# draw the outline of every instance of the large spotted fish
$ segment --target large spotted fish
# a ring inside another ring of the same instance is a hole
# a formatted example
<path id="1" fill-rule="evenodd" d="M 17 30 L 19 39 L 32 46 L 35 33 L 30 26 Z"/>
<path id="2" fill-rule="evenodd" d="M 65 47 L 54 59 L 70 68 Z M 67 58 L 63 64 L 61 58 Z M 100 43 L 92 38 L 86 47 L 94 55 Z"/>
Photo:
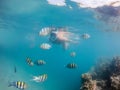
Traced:
<path id="1" fill-rule="evenodd" d="M 33 79 L 32 80 L 36 82 L 44 82 L 48 77 L 48 75 L 46 74 L 42 74 L 44 75 L 37 76 L 33 76 Z"/>
<path id="2" fill-rule="evenodd" d="M 26 87 L 26 83 L 22 81 L 17 81 L 13 82 L 9 82 L 8 88 L 9 87 L 11 87 L 12 86 L 17 88 L 21 90 L 24 90 Z"/>

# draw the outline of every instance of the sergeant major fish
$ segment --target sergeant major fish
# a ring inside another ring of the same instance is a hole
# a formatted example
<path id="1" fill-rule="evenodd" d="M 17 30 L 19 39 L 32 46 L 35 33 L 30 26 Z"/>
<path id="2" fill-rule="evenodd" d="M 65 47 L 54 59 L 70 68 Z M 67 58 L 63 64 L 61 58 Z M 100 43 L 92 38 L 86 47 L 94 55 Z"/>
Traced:
<path id="1" fill-rule="evenodd" d="M 70 63 L 65 66 L 70 69 L 74 69 L 77 68 L 77 64 L 73 63 Z"/>
<path id="2" fill-rule="evenodd" d="M 48 50 L 51 48 L 51 45 L 47 43 L 42 43 L 40 46 L 41 49 Z"/>
<path id="3" fill-rule="evenodd" d="M 46 74 L 42 74 L 44 75 L 37 76 L 33 76 L 33 79 L 32 80 L 36 82 L 43 82 L 47 79 L 48 75 Z"/>
<path id="4" fill-rule="evenodd" d="M 84 39 L 89 39 L 90 37 L 90 35 L 86 33 L 84 33 L 81 37 Z"/>
<path id="5" fill-rule="evenodd" d="M 26 88 L 27 86 L 25 82 L 21 81 L 16 81 L 14 82 L 9 82 L 8 88 L 9 87 L 11 87 L 12 86 L 17 88 L 21 90 L 27 89 Z"/>
<path id="6" fill-rule="evenodd" d="M 51 30 L 51 28 L 47 27 L 44 28 L 43 27 L 39 33 L 40 36 L 46 36 L 50 34 Z"/>
<path id="7" fill-rule="evenodd" d="M 38 60 L 34 62 L 35 64 L 39 66 L 39 65 L 43 65 L 47 63 L 43 60 Z"/>
<path id="8" fill-rule="evenodd" d="M 34 64 L 30 58 L 27 58 L 26 61 L 28 65 L 33 66 Z"/>

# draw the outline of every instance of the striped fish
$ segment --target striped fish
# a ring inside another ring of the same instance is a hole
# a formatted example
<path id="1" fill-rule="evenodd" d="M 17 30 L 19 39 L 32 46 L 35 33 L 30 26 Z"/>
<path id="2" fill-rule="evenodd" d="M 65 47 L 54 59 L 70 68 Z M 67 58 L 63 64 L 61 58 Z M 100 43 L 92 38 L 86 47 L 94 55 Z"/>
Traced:
<path id="1" fill-rule="evenodd" d="M 43 27 L 39 33 L 40 36 L 46 36 L 50 34 L 51 30 L 51 28 L 47 27 L 44 28 Z"/>
<path id="2" fill-rule="evenodd" d="M 38 60 L 34 62 L 36 63 L 34 64 L 39 65 L 43 65 L 47 63 L 43 60 Z"/>
<path id="3" fill-rule="evenodd" d="M 70 55 L 71 57 L 75 57 L 76 56 L 76 52 L 71 52 Z"/>
<path id="4" fill-rule="evenodd" d="M 9 82 L 8 88 L 9 87 L 13 86 L 21 90 L 24 90 L 27 86 L 25 82 L 21 81 L 17 81 L 15 82 Z"/>
<path id="5" fill-rule="evenodd" d="M 51 45 L 47 43 L 42 43 L 40 46 L 41 49 L 47 50 L 51 48 Z"/>
<path id="6" fill-rule="evenodd" d="M 48 75 L 46 74 L 42 74 L 44 75 L 37 76 L 33 76 L 33 79 L 32 80 L 36 82 L 44 82 L 48 77 Z"/>
<path id="7" fill-rule="evenodd" d="M 73 69 L 77 68 L 77 64 L 73 63 L 70 63 L 65 66 L 68 68 Z"/>
<path id="8" fill-rule="evenodd" d="M 34 64 L 30 58 L 27 58 L 26 61 L 28 65 L 33 66 Z"/>
<path id="9" fill-rule="evenodd" d="M 89 39 L 90 37 L 90 35 L 86 33 L 85 32 L 82 36 L 83 39 Z"/>

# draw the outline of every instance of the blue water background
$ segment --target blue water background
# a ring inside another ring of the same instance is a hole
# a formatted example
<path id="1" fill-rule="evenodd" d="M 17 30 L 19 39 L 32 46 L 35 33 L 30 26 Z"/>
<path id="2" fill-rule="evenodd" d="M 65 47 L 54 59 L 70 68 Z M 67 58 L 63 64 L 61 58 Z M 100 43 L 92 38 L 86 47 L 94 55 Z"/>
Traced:
<path id="1" fill-rule="evenodd" d="M 120 55 L 120 41 L 119 43 L 120 33 L 118 32 L 105 32 L 104 29 L 111 29 L 105 23 L 95 18 L 95 14 L 92 10 L 88 9 L 84 9 L 78 8 L 75 3 L 68 2 L 73 8 L 72 10 L 66 6 L 64 7 L 60 7 L 49 5 L 46 1 L 42 0 L 38 1 L 39 0 L 31 1 L 33 0 L 27 1 L 21 0 L 20 2 L 13 0 L 9 1 L 6 0 L 1 2 L 0 14 L 1 12 L 0 19 L 0 67 L 1 65 L 0 72 L 0 90 L 16 90 L 16 87 L 8 87 L 8 81 L 18 81 L 16 80 L 25 81 L 29 87 L 25 90 L 79 90 L 80 86 L 80 80 L 81 74 L 87 72 L 96 62 L 98 58 L 103 57 L 111 57 L 116 55 Z M 84 33 L 90 34 L 91 38 L 87 40 L 80 39 L 79 44 L 71 44 L 68 49 L 69 50 L 65 50 L 59 45 L 52 45 L 52 48 L 49 50 L 43 50 L 39 48 L 40 44 L 44 42 L 48 42 L 48 38 L 42 37 L 39 36 L 39 31 L 44 27 L 50 27 L 48 26 L 59 27 L 72 27 L 71 31 L 80 35 Z M 38 66 L 30 67 L 26 62 L 26 57 L 30 57 L 33 61 L 37 60 L 42 59 L 46 61 L 46 65 L 42 66 Z M 33 75 L 39 75 L 44 73 L 48 74 L 48 78 L 45 82 L 41 83 L 37 83 L 31 80 Z M 75 62 L 79 67 L 76 69 L 72 70 L 65 67 L 66 63 L 67 64 L 71 62 Z M 76 51 L 76 57 L 70 57 L 70 52 Z M 17 69 L 18 72 L 14 73 L 14 65 Z"/>

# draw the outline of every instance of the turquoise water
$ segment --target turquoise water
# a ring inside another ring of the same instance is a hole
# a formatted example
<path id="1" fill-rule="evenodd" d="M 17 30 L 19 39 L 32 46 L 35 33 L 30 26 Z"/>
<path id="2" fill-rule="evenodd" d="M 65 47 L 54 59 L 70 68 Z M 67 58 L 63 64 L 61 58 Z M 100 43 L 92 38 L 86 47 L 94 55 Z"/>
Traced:
<path id="1" fill-rule="evenodd" d="M 87 72 L 96 62 L 98 58 L 103 57 L 111 57 L 116 55 L 120 55 L 120 41 L 119 43 L 120 33 L 118 32 L 105 32 L 106 29 L 110 29 L 108 25 L 104 22 L 100 20 L 95 18 L 96 13 L 89 9 L 83 9 L 76 7 L 75 3 L 67 2 L 74 7 L 72 10 L 67 7 L 60 7 L 49 5 L 46 1 L 42 0 L 38 1 L 38 0 L 33 1 L 31 0 L 25 0 L 27 1 L 22 0 L 19 2 L 15 0 L 7 1 L 9 0 L 5 0 L 1 2 L 0 13 L 0 55 L 0 89 L 5 90 L 18 90 L 14 87 L 8 87 L 8 81 L 18 81 L 18 80 L 26 82 L 28 86 L 26 90 L 79 90 L 80 86 L 80 78 L 81 74 Z M 71 44 L 67 50 L 65 50 L 59 45 L 55 45 L 53 44 L 51 50 L 44 50 L 40 49 L 40 44 L 44 42 L 48 42 L 48 38 L 40 37 L 39 32 L 42 28 L 47 27 L 52 27 L 50 26 L 57 27 L 72 27 L 72 32 L 79 34 L 88 33 L 92 37 L 86 40 L 80 39 L 78 44 Z M 26 57 L 30 57 L 34 61 L 40 59 L 46 60 L 46 65 L 42 66 L 36 66 L 30 67 L 26 62 Z M 37 83 L 31 80 L 32 76 L 36 76 L 44 73 L 48 74 L 48 78 L 45 82 Z M 67 64 L 71 62 L 75 62 L 78 66 L 78 68 L 72 70 L 65 67 L 66 63 Z M 77 52 L 76 53 L 76 57 L 72 58 L 69 53 L 73 51 Z M 14 73 L 14 66 L 16 66 L 17 71 L 18 72 Z"/>

